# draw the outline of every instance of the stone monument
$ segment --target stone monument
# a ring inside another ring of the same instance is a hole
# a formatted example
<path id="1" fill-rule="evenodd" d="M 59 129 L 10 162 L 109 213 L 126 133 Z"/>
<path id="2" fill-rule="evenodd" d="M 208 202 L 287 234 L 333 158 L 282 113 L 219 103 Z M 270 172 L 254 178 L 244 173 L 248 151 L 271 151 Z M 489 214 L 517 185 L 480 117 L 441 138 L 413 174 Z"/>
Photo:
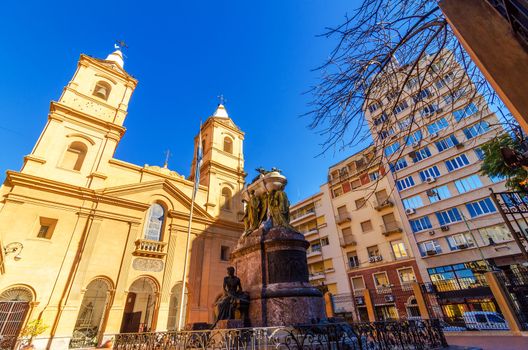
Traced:
<path id="1" fill-rule="evenodd" d="M 245 231 L 231 255 L 231 260 L 242 285 L 249 296 L 249 305 L 248 318 L 251 327 L 274 326 L 287 326 L 301 324 L 316 323 L 325 318 L 325 307 L 321 292 L 310 284 L 309 280 L 306 250 L 309 245 L 303 235 L 293 229 L 289 223 L 289 201 L 284 191 L 287 181 L 278 169 L 273 168 L 269 171 L 259 168 L 259 174 L 241 195 L 246 203 L 246 209 L 244 217 Z"/>

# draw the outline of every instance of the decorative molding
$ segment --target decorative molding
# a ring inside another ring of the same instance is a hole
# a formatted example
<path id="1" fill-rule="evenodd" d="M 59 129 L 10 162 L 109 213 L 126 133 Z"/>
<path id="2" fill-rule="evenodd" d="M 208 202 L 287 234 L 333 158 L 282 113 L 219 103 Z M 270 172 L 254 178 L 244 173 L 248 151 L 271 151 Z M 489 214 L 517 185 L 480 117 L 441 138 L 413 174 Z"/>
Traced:
<path id="1" fill-rule="evenodd" d="M 33 155 L 34 154 L 29 154 L 24 157 L 24 161 L 26 162 L 29 161 L 33 161 L 37 163 L 44 164 L 46 163 L 46 160 L 37 156 Z"/>
<path id="2" fill-rule="evenodd" d="M 163 271 L 165 265 L 163 261 L 158 259 L 136 258 L 132 261 L 132 266 L 135 270 L 142 271 L 155 272 L 159 272 Z"/>

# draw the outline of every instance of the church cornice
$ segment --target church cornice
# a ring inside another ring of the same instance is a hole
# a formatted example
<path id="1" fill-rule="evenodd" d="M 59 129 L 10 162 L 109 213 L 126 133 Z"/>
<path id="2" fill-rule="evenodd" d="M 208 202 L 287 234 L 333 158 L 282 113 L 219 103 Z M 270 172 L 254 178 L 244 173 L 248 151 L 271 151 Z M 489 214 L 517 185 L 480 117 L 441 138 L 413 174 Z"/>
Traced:
<path id="1" fill-rule="evenodd" d="M 55 119 L 62 120 L 57 117 L 59 116 L 70 121 L 74 122 L 79 120 L 89 125 L 95 126 L 100 128 L 101 130 L 112 131 L 116 132 L 121 138 L 124 135 L 126 128 L 122 126 L 103 120 L 80 111 L 69 107 L 59 102 L 52 101 L 50 104 L 50 119 Z M 77 118 L 73 118 L 69 115 L 73 115 Z"/>
<path id="2" fill-rule="evenodd" d="M 80 54 L 79 65 L 86 65 L 88 62 L 114 77 L 123 80 L 129 86 L 133 88 L 137 87 L 138 80 L 129 74 L 123 69 L 114 63 L 114 62 L 92 57 L 85 54 Z"/>

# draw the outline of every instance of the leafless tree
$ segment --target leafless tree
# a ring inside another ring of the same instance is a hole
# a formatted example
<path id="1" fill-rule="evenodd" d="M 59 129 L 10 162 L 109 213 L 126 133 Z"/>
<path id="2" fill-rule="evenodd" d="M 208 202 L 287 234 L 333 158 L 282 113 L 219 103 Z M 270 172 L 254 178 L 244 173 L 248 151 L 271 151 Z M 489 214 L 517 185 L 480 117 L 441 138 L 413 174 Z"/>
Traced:
<path id="1" fill-rule="evenodd" d="M 490 105 L 495 112 L 502 108 L 502 104 L 491 87 L 458 41 L 443 15 L 436 0 L 363 0 L 361 4 L 341 25 L 328 29 L 324 36 L 338 42 L 325 63 L 317 69 L 321 72 L 320 82 L 311 89 L 314 98 L 308 115 L 312 118 L 310 126 L 324 136 L 323 153 L 333 148 L 342 149 L 372 142 L 378 155 L 371 158 L 371 163 L 391 164 L 401 157 L 414 125 L 423 126 L 429 123 L 440 106 L 450 111 L 461 98 L 468 104 L 473 101 Z M 393 132 L 403 141 L 394 153 L 387 155 L 381 151 L 394 142 Z M 403 108 L 410 117 L 404 124 L 396 123 L 397 116 Z M 428 93 L 426 88 L 441 83 L 443 93 Z M 376 118 L 365 118 L 370 110 L 376 109 Z M 511 120 L 506 112 L 501 111 L 502 122 Z"/>

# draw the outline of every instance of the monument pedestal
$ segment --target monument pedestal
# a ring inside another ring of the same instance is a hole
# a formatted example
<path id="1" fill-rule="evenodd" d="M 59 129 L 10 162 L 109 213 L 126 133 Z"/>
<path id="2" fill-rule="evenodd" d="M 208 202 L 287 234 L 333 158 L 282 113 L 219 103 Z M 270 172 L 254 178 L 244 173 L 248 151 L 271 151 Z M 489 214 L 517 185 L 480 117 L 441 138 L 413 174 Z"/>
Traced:
<path id="1" fill-rule="evenodd" d="M 302 234 L 288 228 L 277 226 L 266 231 L 261 228 L 252 232 L 249 236 L 241 238 L 231 256 L 232 264 L 236 268 L 237 274 L 245 291 L 249 293 L 250 300 L 249 311 L 249 318 L 252 327 L 273 326 L 286 326 L 316 322 L 325 318 L 325 307 L 321 292 L 310 284 L 309 280 L 306 251 L 309 245 Z"/>

